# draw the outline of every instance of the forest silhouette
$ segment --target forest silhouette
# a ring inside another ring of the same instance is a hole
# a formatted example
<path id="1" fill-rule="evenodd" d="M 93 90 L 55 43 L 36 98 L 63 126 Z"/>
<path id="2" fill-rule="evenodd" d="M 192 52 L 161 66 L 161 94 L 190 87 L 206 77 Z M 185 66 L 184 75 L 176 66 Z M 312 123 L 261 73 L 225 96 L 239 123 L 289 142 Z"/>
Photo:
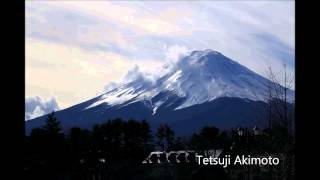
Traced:
<path id="1" fill-rule="evenodd" d="M 33 129 L 30 135 L 25 136 L 24 153 L 24 175 L 25 179 L 66 180 L 64 179 L 78 180 L 133 179 L 249 179 L 293 179 L 294 175 L 294 135 L 283 124 L 274 122 L 272 128 L 260 129 L 256 128 L 239 128 L 221 131 L 220 129 L 210 126 L 203 127 L 200 131 L 185 137 L 177 137 L 174 132 L 168 125 L 164 124 L 160 125 L 156 132 L 152 132 L 147 120 L 129 120 L 125 121 L 119 118 L 108 120 L 104 123 L 95 125 L 91 130 L 74 127 L 67 132 L 63 131 L 59 121 L 55 116 L 53 112 L 47 116 L 47 120 L 45 125 L 41 127 Z M 271 154 L 279 156 L 282 160 L 279 166 L 272 167 L 244 166 L 231 166 L 226 169 L 218 166 L 200 166 L 195 163 L 182 163 L 142 164 L 142 162 L 148 155 L 151 151 L 164 151 L 185 150 L 187 149 L 198 150 L 219 149 L 223 149 L 223 153 L 234 155 L 240 154 L 263 155 Z"/>

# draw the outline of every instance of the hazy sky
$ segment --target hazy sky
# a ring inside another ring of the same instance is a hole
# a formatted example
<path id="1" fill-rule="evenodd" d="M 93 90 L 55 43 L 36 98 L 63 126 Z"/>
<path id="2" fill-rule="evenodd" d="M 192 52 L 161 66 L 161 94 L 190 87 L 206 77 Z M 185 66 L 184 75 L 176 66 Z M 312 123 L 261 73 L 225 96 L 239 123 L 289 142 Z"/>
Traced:
<path id="1" fill-rule="evenodd" d="M 180 53 L 195 50 L 213 49 L 235 60 L 260 74 L 264 76 L 268 66 L 272 66 L 277 71 L 281 70 L 282 63 L 286 63 L 290 72 L 294 72 L 294 1 L 193 1 L 189 2 L 177 1 L 137 1 L 131 2 L 117 1 L 26 1 L 26 95 L 34 108 L 38 104 L 47 103 L 46 107 L 51 107 L 49 102 L 56 104 L 50 109 L 61 108 L 65 108 L 96 96 L 109 82 L 119 82 L 131 68 L 138 64 L 140 71 L 152 72 L 168 60 L 174 60 Z M 40 98 L 31 98 L 36 96 Z"/>

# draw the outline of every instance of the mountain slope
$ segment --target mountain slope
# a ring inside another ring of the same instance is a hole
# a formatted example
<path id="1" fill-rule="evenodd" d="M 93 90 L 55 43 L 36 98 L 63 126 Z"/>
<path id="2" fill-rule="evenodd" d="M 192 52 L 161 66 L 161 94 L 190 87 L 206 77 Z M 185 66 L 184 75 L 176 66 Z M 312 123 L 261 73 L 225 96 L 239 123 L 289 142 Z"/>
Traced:
<path id="1" fill-rule="evenodd" d="M 194 51 L 174 64 L 167 67 L 162 75 L 154 80 L 151 80 L 140 74 L 136 76 L 130 81 L 119 84 L 116 88 L 88 101 L 79 104 L 61 111 L 57 112 L 57 116 L 65 128 L 75 126 L 86 128 L 90 128 L 93 124 L 100 123 L 110 118 L 120 117 L 126 119 L 132 118 L 139 119 L 147 119 L 154 128 L 160 123 L 167 123 L 172 125 L 174 129 L 182 133 L 189 132 L 204 125 L 214 125 L 221 128 L 228 128 L 241 125 L 245 126 L 259 123 L 263 125 L 263 118 L 258 118 L 260 122 L 256 122 L 257 118 L 256 115 L 258 111 L 255 111 L 253 107 L 262 110 L 266 103 L 262 102 L 265 98 L 266 93 L 268 92 L 267 87 L 270 81 L 218 52 L 210 50 L 203 51 Z M 27 122 L 27 129 L 39 126 L 44 122 L 45 115 Z M 294 100 L 294 92 L 289 89 L 288 94 L 289 101 Z M 179 127 L 185 129 L 179 131 Z"/>
<path id="2" fill-rule="evenodd" d="M 101 96 L 100 99 L 86 108 L 91 108 L 104 103 L 111 105 L 122 104 L 126 104 L 143 100 L 150 101 L 150 105 L 156 114 L 157 108 L 167 101 L 164 94 L 162 98 L 158 98 L 157 101 L 151 102 L 150 100 L 160 94 L 166 92 L 170 94 L 174 94 L 185 99 L 176 109 L 179 109 L 202 103 L 211 101 L 219 97 L 234 97 L 247 98 L 253 100 L 264 100 L 268 85 L 270 81 L 236 62 L 215 51 L 209 50 L 204 51 L 193 51 L 190 55 L 183 58 L 170 68 L 166 74 L 162 76 L 154 82 L 151 82 L 141 76 L 131 82 L 121 85 L 117 88 Z M 294 92 L 290 91 L 288 95 L 292 100 Z"/>

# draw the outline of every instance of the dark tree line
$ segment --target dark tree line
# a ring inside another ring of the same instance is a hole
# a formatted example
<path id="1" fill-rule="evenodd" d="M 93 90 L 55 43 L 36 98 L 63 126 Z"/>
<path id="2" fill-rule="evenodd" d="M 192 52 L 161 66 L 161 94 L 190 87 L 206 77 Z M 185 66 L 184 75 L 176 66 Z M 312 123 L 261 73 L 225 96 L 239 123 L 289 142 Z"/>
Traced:
<path id="1" fill-rule="evenodd" d="M 174 132 L 168 125 L 164 124 L 160 125 L 155 133 L 152 132 L 148 123 L 144 120 L 140 121 L 132 120 L 124 121 L 120 119 L 115 119 L 109 120 L 105 123 L 96 125 L 90 130 L 82 129 L 75 127 L 70 129 L 68 133 L 63 133 L 60 123 L 53 113 L 48 116 L 46 124 L 42 127 L 33 129 L 30 135 L 25 137 L 25 149 L 24 170 L 26 179 L 47 179 L 57 180 L 61 179 L 80 180 L 127 179 L 192 179 L 194 174 L 202 174 L 200 166 L 190 165 L 167 165 L 166 167 L 162 165 L 144 165 L 140 162 L 152 151 L 160 151 L 183 150 L 190 149 L 195 150 L 224 149 L 227 153 L 234 154 L 258 154 L 262 152 L 275 153 L 284 153 L 291 157 L 293 154 L 293 138 L 283 126 L 275 126 L 271 129 L 266 129 L 260 130 L 257 128 L 252 129 L 244 128 L 232 129 L 228 131 L 222 131 L 215 127 L 204 127 L 200 132 L 196 133 L 189 137 L 177 137 Z M 275 170 L 270 174 L 262 174 L 258 171 L 248 175 L 252 178 L 254 174 L 263 177 L 272 178 L 276 176 L 282 179 L 289 179 L 290 169 L 280 170 Z M 228 179 L 239 179 L 235 174 L 247 171 L 236 167 L 231 167 L 228 171 Z M 216 171 L 208 170 L 212 173 Z"/>

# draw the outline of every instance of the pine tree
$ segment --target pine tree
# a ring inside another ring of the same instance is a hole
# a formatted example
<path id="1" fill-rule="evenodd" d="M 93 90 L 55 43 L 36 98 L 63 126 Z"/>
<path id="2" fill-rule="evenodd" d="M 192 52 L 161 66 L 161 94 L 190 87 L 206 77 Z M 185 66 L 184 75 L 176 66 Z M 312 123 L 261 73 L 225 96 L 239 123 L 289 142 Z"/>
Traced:
<path id="1" fill-rule="evenodd" d="M 60 126 L 60 122 L 58 120 L 55 116 L 54 112 L 50 113 L 52 114 L 49 114 L 47 118 L 46 125 L 43 126 L 43 129 L 50 135 L 57 135 L 61 134 L 61 130 L 62 130 Z"/>
<path id="2" fill-rule="evenodd" d="M 169 150 L 174 146 L 175 136 L 173 131 L 169 126 L 165 124 L 162 124 L 158 127 L 156 135 L 157 139 L 157 145 L 163 150 L 161 151 Z"/>

